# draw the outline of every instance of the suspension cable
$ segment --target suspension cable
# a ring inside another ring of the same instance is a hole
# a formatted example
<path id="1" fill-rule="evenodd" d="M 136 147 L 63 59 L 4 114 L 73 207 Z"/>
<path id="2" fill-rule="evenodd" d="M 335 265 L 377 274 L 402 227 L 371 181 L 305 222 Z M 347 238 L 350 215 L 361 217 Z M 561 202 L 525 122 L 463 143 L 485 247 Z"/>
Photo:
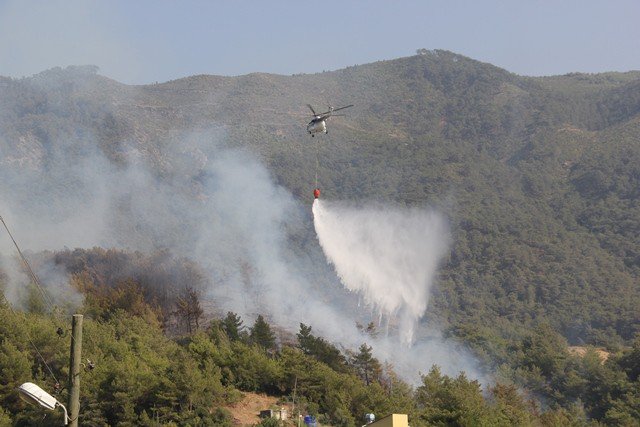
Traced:
<path id="1" fill-rule="evenodd" d="M 319 160 L 319 149 L 318 142 L 316 139 L 315 144 L 315 155 L 316 161 L 315 174 L 315 188 L 318 188 L 318 180 Z"/>

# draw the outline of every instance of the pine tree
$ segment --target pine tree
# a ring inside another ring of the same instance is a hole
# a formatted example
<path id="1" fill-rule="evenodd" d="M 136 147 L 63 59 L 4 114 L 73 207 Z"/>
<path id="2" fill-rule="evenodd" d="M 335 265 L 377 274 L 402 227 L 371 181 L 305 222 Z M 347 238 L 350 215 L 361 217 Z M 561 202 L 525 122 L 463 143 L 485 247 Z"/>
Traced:
<path id="1" fill-rule="evenodd" d="M 314 353 L 314 337 L 311 333 L 312 327 L 304 324 L 300 322 L 300 330 L 297 335 L 299 346 L 303 353 L 309 355 Z"/>
<path id="2" fill-rule="evenodd" d="M 372 354 L 372 348 L 365 343 L 363 343 L 359 348 L 359 353 L 353 356 L 351 362 L 358 374 L 365 383 L 366 385 L 370 385 L 375 380 L 379 379 L 382 371 L 380 363 Z"/>
<path id="3" fill-rule="evenodd" d="M 242 321 L 240 316 L 233 312 L 229 311 L 225 317 L 222 322 L 222 326 L 228 338 L 232 341 L 239 341 L 242 333 L 245 328 Z"/>
<path id="4" fill-rule="evenodd" d="M 258 316 L 253 326 L 250 331 L 250 336 L 249 336 L 251 344 L 256 344 L 265 349 L 270 350 L 275 349 L 276 342 L 275 335 L 272 331 L 268 323 L 264 319 L 262 315 L 258 315 Z"/>

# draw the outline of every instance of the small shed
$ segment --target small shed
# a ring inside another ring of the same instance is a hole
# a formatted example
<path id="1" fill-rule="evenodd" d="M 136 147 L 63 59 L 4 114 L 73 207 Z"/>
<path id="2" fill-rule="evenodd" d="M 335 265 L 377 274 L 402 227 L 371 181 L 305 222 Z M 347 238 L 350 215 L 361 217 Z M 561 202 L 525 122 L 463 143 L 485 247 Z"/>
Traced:
<path id="1" fill-rule="evenodd" d="M 408 414 L 391 414 L 379 420 L 369 424 L 365 427 L 408 427 Z"/>
<path id="2" fill-rule="evenodd" d="M 286 420 L 288 417 L 287 409 L 285 408 L 275 409 L 260 410 L 260 418 L 274 418 L 280 420 Z"/>

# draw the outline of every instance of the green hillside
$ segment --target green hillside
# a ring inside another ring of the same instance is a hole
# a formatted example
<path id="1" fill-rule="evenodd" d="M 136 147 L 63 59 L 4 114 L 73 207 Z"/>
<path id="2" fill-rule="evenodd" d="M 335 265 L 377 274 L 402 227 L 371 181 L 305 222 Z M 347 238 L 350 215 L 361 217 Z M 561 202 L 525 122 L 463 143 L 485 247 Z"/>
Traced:
<path id="1" fill-rule="evenodd" d="M 568 75 L 536 78 L 515 75 L 497 67 L 446 51 L 422 51 L 419 55 L 316 74 L 288 76 L 257 74 L 236 77 L 194 76 L 160 84 L 140 86 L 123 85 L 96 74 L 95 67 L 53 69 L 26 79 L 0 78 L 0 152 L 3 169 L 37 171 L 47 180 L 47 165 L 61 139 L 69 147 L 63 155 L 78 159 L 96 147 L 116 166 L 128 162 L 125 150 L 133 145 L 160 179 L 181 173 L 179 160 L 168 155 L 185 133 L 212 132 L 221 136 L 225 145 L 246 149 L 258 155 L 277 181 L 303 203 L 310 203 L 315 176 L 316 151 L 319 159 L 318 181 L 325 198 L 358 202 L 373 201 L 412 206 L 435 206 L 449 218 L 453 238 L 450 253 L 442 266 L 426 320 L 441 324 L 446 334 L 467 342 L 492 372 L 497 370 L 563 407 L 584 396 L 566 383 L 554 383 L 553 378 L 570 370 L 565 359 L 545 371 L 531 358 L 531 342 L 548 330 L 551 354 L 568 345 L 593 345 L 615 352 L 628 351 L 640 327 L 640 72 Z M 307 102 L 322 109 L 329 102 L 335 106 L 354 104 L 345 117 L 331 118 L 328 134 L 312 138 L 304 131 L 308 118 Z M 20 182 L 0 182 L 0 191 L 7 195 Z M 303 245 L 309 230 L 298 232 L 291 245 Z M 604 420 L 606 409 L 598 408 L 588 415 Z M 197 182 L 185 188 L 197 197 Z"/>

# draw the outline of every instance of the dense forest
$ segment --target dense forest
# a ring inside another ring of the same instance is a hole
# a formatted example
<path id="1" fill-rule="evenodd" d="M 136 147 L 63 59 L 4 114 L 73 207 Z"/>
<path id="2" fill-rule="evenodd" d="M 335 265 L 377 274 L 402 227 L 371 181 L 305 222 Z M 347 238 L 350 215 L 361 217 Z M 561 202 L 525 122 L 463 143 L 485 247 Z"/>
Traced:
<path id="1" fill-rule="evenodd" d="M 515 377 L 527 385 L 525 393 L 512 381 L 502 380 L 484 390 L 478 381 L 468 379 L 463 372 L 457 378 L 443 375 L 435 365 L 415 388 L 398 378 L 391 367 L 376 360 L 366 342 L 357 349 L 342 350 L 313 333 L 313 327 L 301 323 L 295 338 L 282 336 L 261 314 L 248 323 L 232 311 L 205 324 L 198 289 L 199 279 L 192 266 L 161 253 L 147 257 L 122 251 L 94 249 L 67 251 L 54 254 L 56 260 L 71 269 L 74 288 L 83 292 L 86 301 L 79 309 L 87 318 L 84 326 L 83 355 L 87 362 L 82 374 L 81 425 L 234 425 L 228 406 L 242 398 L 242 392 L 259 392 L 279 396 L 282 403 L 291 403 L 297 393 L 298 410 L 316 415 L 321 424 L 352 426 L 359 423 L 363 414 L 375 411 L 380 416 L 396 412 L 409 414 L 411 425 L 587 425 L 590 418 L 609 424 L 631 425 L 637 419 L 640 400 L 640 339 L 630 348 L 610 356 L 605 363 L 593 348 L 583 356 L 567 354 L 565 340 L 547 325 L 542 325 L 511 344 L 516 355 Z M 15 388 L 26 379 L 33 379 L 63 400 L 68 369 L 66 362 L 70 340 L 66 316 L 48 309 L 46 300 L 32 284 L 24 294 L 26 311 L 18 312 L 5 303 L 0 306 L 1 327 L 0 364 L 2 375 L 0 425 L 50 425 L 61 417 L 61 412 L 48 414 L 19 400 Z M 168 297 L 158 284 L 174 278 L 157 276 L 159 261 L 180 264 L 186 291 Z M 148 269 L 135 278 L 120 274 L 133 264 L 145 264 Z M 558 404 L 542 407 L 538 395 L 555 396 Z"/>
<path id="2" fill-rule="evenodd" d="M 79 201 L 94 192 L 89 182 L 58 166 L 62 159 L 74 164 L 98 151 L 107 161 L 90 167 L 115 172 L 143 163 L 157 181 L 184 195 L 183 203 L 207 199 L 206 149 L 184 142 L 196 135 L 207 135 L 207 141 L 250 152 L 263 162 L 274 181 L 300 203 L 308 203 L 316 171 L 324 197 L 361 203 L 369 201 L 405 206 L 435 206 L 451 223 L 452 245 L 439 273 L 424 321 L 437 322 L 446 336 L 467 344 L 497 381 L 483 390 L 477 381 L 444 375 L 435 367 L 414 387 L 397 378 L 391 368 L 374 359 L 367 344 L 348 350 L 311 333 L 321 327 L 302 323 L 296 339 L 286 338 L 267 317 L 241 318 L 218 300 L 210 313 L 198 306 L 206 288 L 214 285 L 198 262 L 155 246 L 156 234 L 124 220 L 134 212 L 126 195 L 119 194 L 117 215 L 104 220 L 130 237 L 118 250 L 97 240 L 73 251 L 51 243 L 45 251 L 34 243 L 33 261 L 51 260 L 71 278 L 69 285 L 83 296 L 79 307 L 96 342 L 87 342 L 87 354 L 100 361 L 84 382 L 83 425 L 152 424 L 152 411 L 160 411 L 164 423 L 231 423 L 223 407 L 245 391 L 260 391 L 291 399 L 294 379 L 298 378 L 306 408 L 331 425 L 358 425 L 364 413 L 408 412 L 411 425 L 453 424 L 558 425 L 597 423 L 631 425 L 640 421 L 640 335 L 640 72 L 524 77 L 450 52 L 422 50 L 415 56 L 310 75 L 285 76 L 258 74 L 237 77 L 195 76 L 155 85 L 126 86 L 99 75 L 95 67 L 56 68 L 24 79 L 0 78 L 0 136 L 2 209 L 38 224 L 44 211 L 53 224 L 63 224 L 70 191 Z M 39 420 L 37 410 L 24 408 L 13 389 L 27 379 L 55 382 L 26 338 L 34 339 L 58 378 L 65 377 L 67 341 L 41 332 L 56 328 L 61 318 L 33 292 L 25 292 L 17 309 L 5 304 L 2 310 L 0 423 L 31 425 Z M 312 139 L 305 132 L 307 102 L 319 106 L 355 104 L 346 117 L 331 119 L 328 134 Z M 308 221 L 305 226 L 287 232 L 292 252 L 314 244 Z M 184 232 L 181 221 L 172 222 L 171 238 Z M 140 241 L 144 232 L 146 251 L 126 250 Z M 581 356 L 568 351 L 572 345 L 587 350 Z M 9 281 L 9 272 L 2 276 L 3 289 Z"/>

